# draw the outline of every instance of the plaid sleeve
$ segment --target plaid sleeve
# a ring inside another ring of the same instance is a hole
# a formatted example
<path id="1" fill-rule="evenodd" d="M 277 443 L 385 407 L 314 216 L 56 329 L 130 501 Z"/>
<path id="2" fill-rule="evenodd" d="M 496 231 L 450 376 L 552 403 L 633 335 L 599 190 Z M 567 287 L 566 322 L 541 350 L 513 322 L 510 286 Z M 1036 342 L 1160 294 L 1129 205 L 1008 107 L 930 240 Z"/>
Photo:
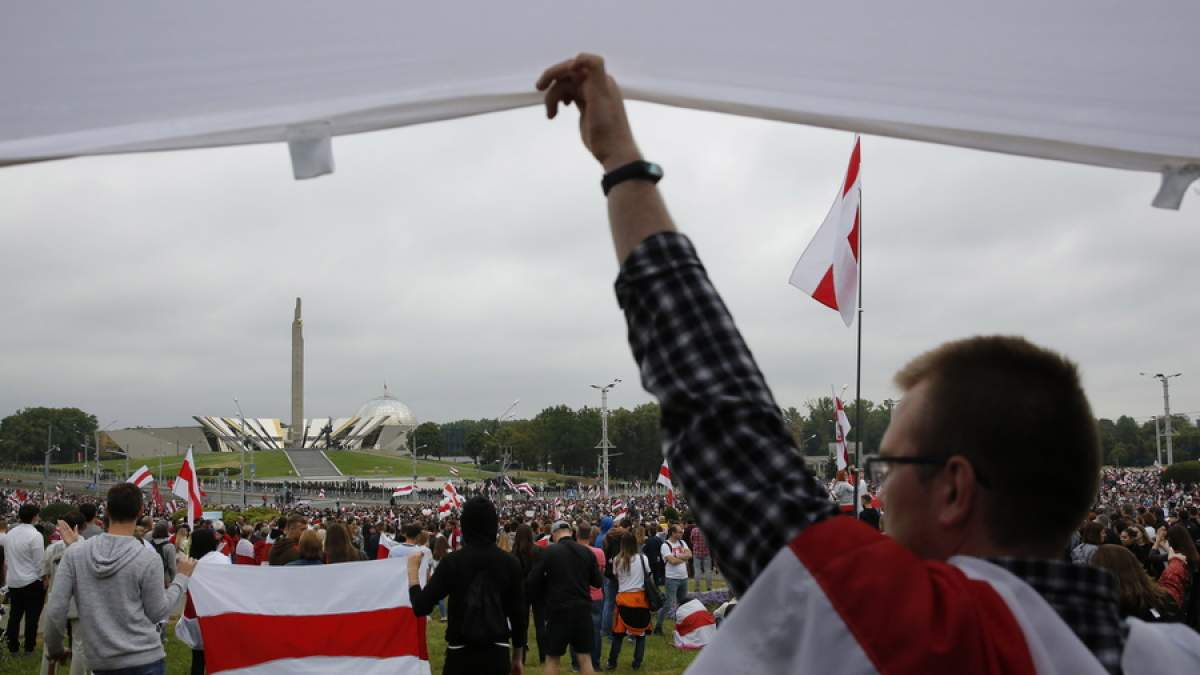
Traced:
<path id="1" fill-rule="evenodd" d="M 616 283 L 616 295 L 627 319 L 629 340 L 645 388 L 660 401 L 665 454 L 675 481 L 681 485 L 714 554 L 735 593 L 743 594 L 776 553 L 804 528 L 837 513 L 824 489 L 806 468 L 759 369 L 689 240 L 678 233 L 660 233 L 645 240 L 626 260 Z"/>

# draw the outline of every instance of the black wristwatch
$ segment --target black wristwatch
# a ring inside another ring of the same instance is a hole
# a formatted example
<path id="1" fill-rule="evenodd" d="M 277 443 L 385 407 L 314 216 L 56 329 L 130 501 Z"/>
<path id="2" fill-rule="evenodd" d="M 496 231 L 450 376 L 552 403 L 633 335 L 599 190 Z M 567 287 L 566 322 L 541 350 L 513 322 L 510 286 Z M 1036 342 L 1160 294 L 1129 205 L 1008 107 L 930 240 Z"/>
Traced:
<path id="1" fill-rule="evenodd" d="M 602 187 L 605 197 L 617 185 L 628 180 L 644 180 L 655 184 L 663 178 L 665 171 L 657 164 L 642 160 L 638 160 L 617 168 L 603 176 Z"/>

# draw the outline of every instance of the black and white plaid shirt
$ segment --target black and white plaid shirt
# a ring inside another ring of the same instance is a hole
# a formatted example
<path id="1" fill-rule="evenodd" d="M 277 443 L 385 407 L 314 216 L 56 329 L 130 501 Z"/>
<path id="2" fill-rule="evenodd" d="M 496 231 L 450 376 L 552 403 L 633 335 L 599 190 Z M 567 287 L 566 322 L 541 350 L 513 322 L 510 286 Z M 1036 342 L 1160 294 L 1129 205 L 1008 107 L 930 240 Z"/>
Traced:
<path id="1" fill-rule="evenodd" d="M 662 233 L 646 239 L 626 260 L 616 283 L 616 295 L 627 319 L 629 340 L 646 389 L 660 401 L 666 456 L 674 479 L 682 486 L 731 588 L 741 596 L 774 556 L 805 528 L 837 513 L 823 486 L 809 473 L 762 375 L 688 238 L 676 233 Z M 1117 611 L 1116 595 L 1111 579 L 1101 571 L 1050 561 L 996 560 L 1038 590 L 1111 673 L 1118 673 L 1126 633 Z"/>

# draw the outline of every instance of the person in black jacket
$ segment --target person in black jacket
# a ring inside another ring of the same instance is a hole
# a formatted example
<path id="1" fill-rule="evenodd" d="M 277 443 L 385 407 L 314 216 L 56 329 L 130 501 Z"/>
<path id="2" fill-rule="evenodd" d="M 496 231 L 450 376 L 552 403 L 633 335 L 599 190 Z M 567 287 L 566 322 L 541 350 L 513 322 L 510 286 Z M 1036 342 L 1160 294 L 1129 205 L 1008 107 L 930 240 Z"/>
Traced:
<path id="1" fill-rule="evenodd" d="M 408 562 L 409 593 L 413 611 L 418 616 L 428 616 L 440 599 L 449 597 L 449 618 L 446 632 L 447 652 L 443 674 L 448 675 L 501 675 L 522 673 L 528 619 L 520 564 L 515 557 L 499 549 L 495 544 L 498 528 L 498 517 L 494 506 L 486 497 L 474 497 L 464 504 L 461 520 L 463 547 L 445 556 L 423 590 L 419 584 L 420 556 L 410 556 Z"/>
<path id="2" fill-rule="evenodd" d="M 549 546 L 525 579 L 529 592 L 544 599 L 546 615 L 545 647 L 546 659 L 544 671 L 545 675 L 557 675 L 560 660 L 570 645 L 578 655 L 580 671 L 585 675 L 594 673 L 590 656 L 593 646 L 590 587 L 602 585 L 602 578 L 596 559 L 591 550 L 575 541 L 570 524 L 560 520 L 552 526 L 551 534 L 555 543 Z"/>
<path id="3" fill-rule="evenodd" d="M 643 545 L 642 552 L 647 558 L 652 575 L 654 583 L 661 590 L 665 583 L 665 564 L 660 551 L 665 540 L 660 536 L 658 524 L 653 522 L 646 525 L 648 534 Z M 662 634 L 661 626 L 652 628 L 649 634 Z"/>

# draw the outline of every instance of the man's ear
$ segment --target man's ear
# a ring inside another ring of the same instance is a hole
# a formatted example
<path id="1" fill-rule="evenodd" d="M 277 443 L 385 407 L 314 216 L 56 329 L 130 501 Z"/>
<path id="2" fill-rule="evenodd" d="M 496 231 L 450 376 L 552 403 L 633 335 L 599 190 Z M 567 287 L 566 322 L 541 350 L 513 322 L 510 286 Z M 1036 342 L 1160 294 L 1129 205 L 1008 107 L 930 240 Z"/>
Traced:
<path id="1" fill-rule="evenodd" d="M 969 520 L 975 507 L 974 503 L 978 487 L 973 466 L 967 459 L 958 454 L 950 458 L 932 483 L 937 499 L 937 516 L 939 524 L 945 527 L 961 526 Z"/>

